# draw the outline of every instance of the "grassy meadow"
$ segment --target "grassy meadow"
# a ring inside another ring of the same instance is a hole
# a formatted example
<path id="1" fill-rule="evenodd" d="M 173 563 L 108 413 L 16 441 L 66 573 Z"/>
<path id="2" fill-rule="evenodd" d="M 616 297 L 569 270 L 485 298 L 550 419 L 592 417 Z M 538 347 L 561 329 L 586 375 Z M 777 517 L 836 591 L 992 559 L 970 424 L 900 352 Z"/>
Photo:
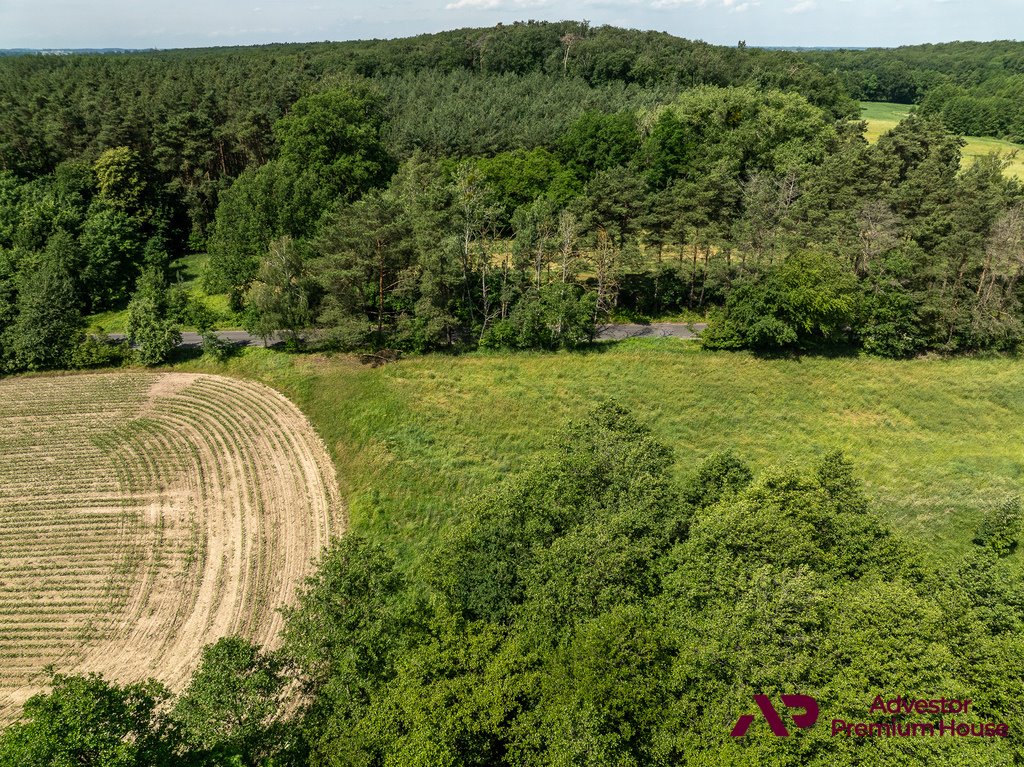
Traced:
<path id="1" fill-rule="evenodd" d="M 983 137 L 965 137 L 966 144 L 963 148 L 964 167 L 969 167 L 977 158 L 990 154 L 995 153 L 1010 160 L 1005 172 L 1008 176 L 1024 180 L 1024 146 L 993 138 Z M 914 109 L 913 105 L 876 102 L 862 102 L 861 107 L 862 111 L 861 116 L 869 125 L 865 137 L 873 144 L 884 133 L 892 129 Z"/>
<path id="2" fill-rule="evenodd" d="M 268 350 L 249 350 L 224 365 L 193 361 L 180 366 L 256 378 L 283 390 L 306 412 L 332 452 L 353 526 L 403 546 L 412 566 L 460 512 L 464 500 L 523 465 L 568 421 L 602 399 L 614 399 L 633 409 L 675 453 L 681 477 L 710 452 L 730 447 L 759 469 L 790 462 L 805 462 L 838 447 L 852 460 L 878 510 L 896 526 L 943 558 L 954 558 L 970 538 L 981 511 L 1020 491 L 1024 470 L 1024 369 L 1017 360 L 960 358 L 895 361 L 866 358 L 763 359 L 740 353 L 712 353 L 676 339 L 633 339 L 582 353 L 471 354 L 459 357 L 426 356 L 372 369 L 348 357 L 292 356 Z"/>

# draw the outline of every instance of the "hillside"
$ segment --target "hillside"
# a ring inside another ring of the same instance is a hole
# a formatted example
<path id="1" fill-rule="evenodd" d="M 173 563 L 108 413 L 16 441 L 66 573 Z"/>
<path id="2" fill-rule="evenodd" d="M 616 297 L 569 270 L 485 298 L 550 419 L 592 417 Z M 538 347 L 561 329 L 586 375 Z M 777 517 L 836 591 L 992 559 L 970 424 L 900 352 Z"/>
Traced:
<path id="1" fill-rule="evenodd" d="M 188 364 L 184 368 L 251 376 L 281 389 L 298 403 L 333 452 L 354 529 L 404 550 L 412 569 L 458 518 L 459 502 L 516 471 L 570 420 L 580 418 L 593 404 L 610 399 L 631 409 L 674 451 L 676 476 L 686 476 L 708 453 L 730 448 L 758 469 L 793 462 L 801 465 L 837 448 L 851 460 L 880 514 L 943 561 L 961 554 L 983 511 L 1020 492 L 1023 469 L 1015 446 L 1024 439 L 1024 376 L 1014 359 L 893 361 L 865 358 L 760 359 L 746 354 L 710 353 L 691 343 L 666 338 L 607 343 L 589 354 L 478 354 L 454 358 L 431 355 L 373 369 L 343 357 L 293 357 L 266 350 L 250 350 L 224 367 Z"/>

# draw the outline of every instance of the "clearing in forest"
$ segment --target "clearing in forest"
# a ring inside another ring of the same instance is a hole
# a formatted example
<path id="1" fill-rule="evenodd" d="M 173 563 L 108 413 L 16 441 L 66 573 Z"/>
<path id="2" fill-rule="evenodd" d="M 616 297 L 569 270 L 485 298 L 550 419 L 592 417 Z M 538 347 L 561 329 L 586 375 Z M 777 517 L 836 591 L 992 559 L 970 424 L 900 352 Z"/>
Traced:
<path id="1" fill-rule="evenodd" d="M 323 445 L 299 410 L 285 397 L 262 384 L 209 375 L 135 372 L 0 380 L 0 656 L 0 724 L 15 718 L 22 702 L 45 682 L 47 665 L 61 672 L 97 671 L 120 682 L 153 676 L 176 688 L 188 679 L 205 644 L 234 633 L 271 645 L 282 623 L 278 608 L 289 602 L 331 535 L 339 532 L 342 521 L 334 470 Z"/>
<path id="2" fill-rule="evenodd" d="M 963 162 L 962 167 L 967 168 L 979 158 L 994 153 L 1009 162 L 1004 173 L 1010 177 L 1024 180 L 1024 146 L 994 138 L 965 136 L 965 145 L 962 149 Z M 895 127 L 916 108 L 912 105 L 877 102 L 861 102 L 861 117 L 868 125 L 866 139 L 873 144 L 884 133 Z"/>

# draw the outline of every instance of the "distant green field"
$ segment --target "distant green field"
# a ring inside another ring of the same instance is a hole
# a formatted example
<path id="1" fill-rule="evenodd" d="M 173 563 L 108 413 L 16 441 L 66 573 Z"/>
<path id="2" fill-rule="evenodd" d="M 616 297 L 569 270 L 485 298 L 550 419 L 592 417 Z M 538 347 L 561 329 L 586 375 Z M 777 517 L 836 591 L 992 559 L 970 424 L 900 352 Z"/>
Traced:
<path id="1" fill-rule="evenodd" d="M 963 149 L 964 167 L 969 167 L 977 158 L 995 152 L 1011 161 L 1006 170 L 1007 175 L 1024 180 L 1024 146 L 992 138 L 982 137 L 965 137 L 966 144 Z M 868 124 L 866 137 L 873 144 L 881 135 L 894 127 L 914 109 L 913 105 L 876 102 L 861 102 L 862 117 Z"/>
<path id="2" fill-rule="evenodd" d="M 675 339 L 635 339 L 584 353 L 535 353 L 420 357 L 373 369 L 346 357 L 296 356 L 254 349 L 223 365 L 191 362 L 184 367 L 260 379 L 283 390 L 306 412 L 332 452 L 353 525 L 406 550 L 412 567 L 458 515 L 463 500 L 520 468 L 568 421 L 603 399 L 612 398 L 632 408 L 675 453 L 680 477 L 713 451 L 731 447 L 757 468 L 793 461 L 804 464 L 837 447 L 852 460 L 879 512 L 897 527 L 945 558 L 954 558 L 970 539 L 981 512 L 1024 488 L 1024 366 L 1012 359 L 928 359 L 896 361 L 867 358 L 768 360 L 741 353 L 712 353 Z"/>

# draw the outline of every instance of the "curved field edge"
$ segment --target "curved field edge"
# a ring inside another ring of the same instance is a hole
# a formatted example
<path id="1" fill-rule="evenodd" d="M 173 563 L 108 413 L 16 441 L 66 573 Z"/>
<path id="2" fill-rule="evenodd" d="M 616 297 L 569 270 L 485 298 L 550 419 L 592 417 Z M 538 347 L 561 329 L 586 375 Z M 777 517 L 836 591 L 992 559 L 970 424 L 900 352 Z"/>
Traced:
<path id="1" fill-rule="evenodd" d="M 464 501 L 523 467 L 565 423 L 601 400 L 613 399 L 629 407 L 676 453 L 676 472 L 681 478 L 712 451 L 731 448 L 758 469 L 787 462 L 806 463 L 837 447 L 851 459 L 879 513 L 942 559 L 955 559 L 968 543 L 982 512 L 1021 491 L 1024 473 L 1024 369 L 1016 358 L 933 358 L 899 361 L 862 357 L 838 358 L 762 359 L 745 353 L 713 353 L 674 339 L 639 339 L 603 345 L 590 353 L 471 354 L 459 357 L 425 356 L 371 369 L 349 358 L 302 355 L 252 349 L 225 364 L 189 363 L 185 369 L 201 369 L 261 380 L 288 394 L 304 411 L 326 442 L 339 470 L 352 527 L 394 547 L 412 575 L 453 521 L 468 512 Z"/>
<path id="2" fill-rule="evenodd" d="M 101 671 L 111 679 L 127 680 L 153 676 L 177 688 L 189 678 L 203 646 L 227 634 L 240 634 L 271 647 L 282 625 L 278 608 L 290 601 L 324 545 L 342 526 L 338 487 L 326 449 L 299 409 L 278 392 L 257 382 L 204 374 L 128 371 L 96 374 L 22 377 L 0 381 L 0 616 L 0 720 L 8 719 L 43 680 L 44 667 L 67 672 Z"/>

